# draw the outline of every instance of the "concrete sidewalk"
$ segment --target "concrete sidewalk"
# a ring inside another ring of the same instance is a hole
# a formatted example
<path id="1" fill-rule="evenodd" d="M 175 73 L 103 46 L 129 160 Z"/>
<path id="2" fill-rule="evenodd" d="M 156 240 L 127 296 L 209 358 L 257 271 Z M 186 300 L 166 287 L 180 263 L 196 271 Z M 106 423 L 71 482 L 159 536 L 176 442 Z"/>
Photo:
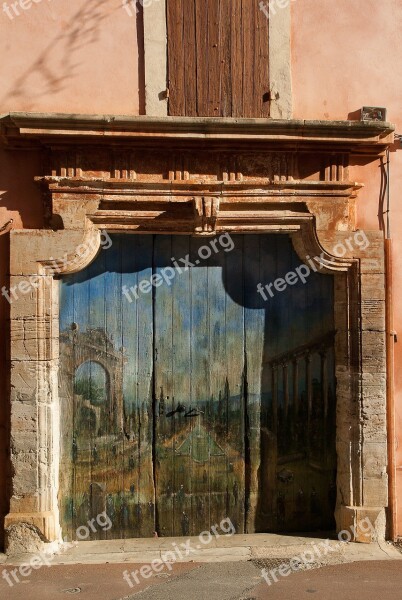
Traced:
<path id="1" fill-rule="evenodd" d="M 66 552 L 47 558 L 47 566 L 27 571 L 24 567 L 33 556 L 1 557 L 0 597 L 10 600 L 55 600 L 77 594 L 86 600 L 194 600 L 259 600 L 264 598 L 287 600 L 309 598 L 315 593 L 318 600 L 333 599 L 335 595 L 347 600 L 377 600 L 381 592 L 381 600 L 398 598 L 402 587 L 402 554 L 389 543 L 367 545 L 343 543 L 323 537 L 301 537 L 260 534 L 243 536 L 221 536 L 202 546 L 198 537 L 189 539 L 177 538 L 81 542 Z M 192 549 L 189 555 L 168 564 L 161 561 L 165 553 L 184 546 Z M 297 570 L 281 577 L 277 569 L 303 554 L 310 559 L 308 564 L 300 560 Z M 157 572 L 149 566 L 155 560 L 163 565 Z M 268 576 L 269 586 L 263 577 L 263 570 L 269 574 L 273 569 L 274 575 Z"/>
<path id="2" fill-rule="evenodd" d="M 175 562 L 228 562 L 267 558 L 290 558 L 311 548 L 315 545 L 325 542 L 333 549 L 330 553 L 330 557 L 337 558 L 337 562 L 351 562 L 361 560 L 383 560 L 402 559 L 402 554 L 391 544 L 386 542 L 367 544 L 344 543 L 335 538 L 329 539 L 328 533 L 314 536 L 310 534 L 296 536 L 268 534 L 230 535 L 222 534 L 212 538 L 209 543 L 200 543 L 200 537 L 182 538 L 165 538 L 110 540 L 77 542 L 74 547 L 52 556 L 51 565 L 74 564 L 136 563 L 145 564 L 161 558 L 163 554 L 187 543 L 191 546 L 191 553 L 182 558 L 176 557 Z M 0 563 L 18 565 L 28 562 L 33 554 L 8 557 L 0 554 Z"/>

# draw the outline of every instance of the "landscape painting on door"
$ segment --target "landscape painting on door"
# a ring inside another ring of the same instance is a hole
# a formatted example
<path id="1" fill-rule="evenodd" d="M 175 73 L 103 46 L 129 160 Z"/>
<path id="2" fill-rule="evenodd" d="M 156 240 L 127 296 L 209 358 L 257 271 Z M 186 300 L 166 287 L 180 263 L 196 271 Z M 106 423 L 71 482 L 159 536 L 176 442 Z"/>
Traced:
<path id="1" fill-rule="evenodd" d="M 206 237 L 113 234 L 111 247 L 101 251 L 91 265 L 80 273 L 62 277 L 60 307 L 60 358 L 59 381 L 62 438 L 59 501 L 64 536 L 74 540 L 76 529 L 105 510 L 113 525 L 108 531 L 91 532 L 91 537 L 123 538 L 197 535 L 229 517 L 239 533 L 262 531 L 307 531 L 332 528 L 336 494 L 334 316 L 334 277 L 312 271 L 309 277 L 279 292 L 275 287 L 262 296 L 256 286 L 268 284 L 296 269 L 301 263 L 288 236 L 271 234 Z"/>

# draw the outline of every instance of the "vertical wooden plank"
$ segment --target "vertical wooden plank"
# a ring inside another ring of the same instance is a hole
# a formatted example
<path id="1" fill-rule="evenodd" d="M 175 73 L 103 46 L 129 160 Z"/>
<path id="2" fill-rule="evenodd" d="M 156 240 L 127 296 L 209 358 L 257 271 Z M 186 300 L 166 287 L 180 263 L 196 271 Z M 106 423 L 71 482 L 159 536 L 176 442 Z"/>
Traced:
<path id="1" fill-rule="evenodd" d="M 194 464 L 186 449 L 186 442 L 193 419 L 186 418 L 186 414 L 190 409 L 192 369 L 191 371 L 191 270 L 184 267 L 181 260 L 190 254 L 190 238 L 186 236 L 172 236 L 172 254 L 166 257 L 172 265 L 171 259 L 183 266 L 180 273 L 177 269 L 171 284 L 173 329 L 172 336 L 172 391 L 175 407 L 185 407 L 185 412 L 179 412 L 171 418 L 175 425 L 174 454 L 175 508 L 173 517 L 175 534 L 186 536 L 199 533 L 203 530 L 196 531 L 196 514 L 193 509 L 193 501 L 197 492 L 197 473 L 192 471 Z"/>
<path id="2" fill-rule="evenodd" d="M 263 287 L 262 293 L 259 293 L 260 300 L 264 308 L 264 321 L 263 370 L 261 380 L 261 409 L 263 417 L 261 425 L 267 429 L 267 434 L 269 437 L 269 445 L 267 442 L 267 451 L 277 444 L 277 373 L 270 364 L 270 360 L 276 355 L 276 350 L 277 336 L 273 334 L 273 325 L 275 318 L 274 300 L 270 296 L 265 287 L 275 280 L 276 272 L 276 238 L 269 235 L 260 235 L 260 282 Z M 275 460 L 275 456 L 270 456 L 265 459 L 271 463 Z"/>
<path id="3" fill-rule="evenodd" d="M 229 461 L 228 468 L 229 473 L 234 469 L 230 480 L 229 499 L 230 516 L 235 527 L 237 533 L 244 533 L 245 529 L 246 477 L 245 470 L 249 466 L 245 465 L 246 455 L 244 421 L 245 419 L 245 404 L 247 396 L 247 388 L 245 364 L 244 315 L 244 241 L 243 236 L 231 236 L 235 245 L 233 250 L 225 255 L 226 324 L 227 387 L 226 395 L 238 415 L 237 428 L 237 440 L 231 440 L 235 457 L 231 456 Z"/>
<path id="4" fill-rule="evenodd" d="M 137 264 L 139 256 L 138 248 L 139 236 L 122 236 L 121 251 L 122 275 L 121 279 L 122 299 L 122 346 L 127 357 L 123 367 L 123 389 L 126 412 L 124 432 L 125 439 L 123 460 L 124 478 L 124 486 L 129 492 L 127 502 L 130 528 L 133 537 L 140 537 L 141 525 L 141 499 L 142 493 L 140 477 L 141 473 L 140 463 L 144 455 L 150 457 L 150 462 L 147 469 L 152 472 L 152 447 L 146 452 L 142 453 L 141 434 L 141 398 L 139 393 L 138 366 L 138 348 L 139 344 L 138 317 L 138 306 L 139 298 L 138 289 L 140 268 Z M 144 314 L 143 319 L 145 323 L 150 319 L 149 314 Z M 112 453 L 118 452 L 118 445 L 113 445 Z"/>
<path id="5" fill-rule="evenodd" d="M 180 93 L 185 95 L 185 116 L 197 116 L 197 58 L 196 35 L 196 6 L 194 0 L 183 0 L 183 40 L 182 55 L 184 60 L 185 82 L 182 90 L 172 90 L 172 94 Z"/>
<path id="6" fill-rule="evenodd" d="M 213 253 L 209 260 L 202 262 L 201 269 L 206 269 L 208 281 L 207 289 L 208 327 L 207 335 L 209 347 L 209 379 L 208 418 L 203 417 L 203 425 L 211 437 L 209 465 L 208 473 L 209 481 L 210 506 L 209 527 L 221 522 L 225 517 L 233 518 L 232 511 L 233 499 L 232 492 L 236 479 L 235 472 L 238 467 L 239 457 L 234 447 L 238 437 L 239 430 L 236 426 L 239 418 L 238 409 L 239 401 L 230 395 L 227 373 L 228 369 L 228 357 L 226 351 L 226 291 L 224 287 L 224 277 L 225 253 L 217 244 L 218 253 Z M 198 529 L 202 532 L 202 520 L 199 519 Z M 212 250 L 210 239 L 208 244 L 203 244 Z M 206 405 L 201 409 L 206 413 Z M 240 457 L 241 467 L 244 461 Z"/>
<path id="7" fill-rule="evenodd" d="M 83 493 L 87 490 L 90 477 L 90 462 L 87 457 L 90 453 L 90 443 L 81 428 L 78 399 L 75 393 L 75 365 L 79 358 L 79 349 L 76 343 L 76 334 L 80 331 L 86 331 L 89 321 L 89 288 L 88 271 L 86 270 L 80 273 L 64 279 L 63 286 L 67 287 L 67 293 L 73 306 L 73 314 L 69 311 L 72 350 L 70 362 L 67 366 L 68 372 L 64 374 L 69 380 L 68 388 L 70 389 L 73 415 L 73 425 L 70 439 L 66 440 L 67 445 L 73 456 L 73 466 L 72 487 L 67 492 L 68 502 L 71 502 L 72 515 L 71 530 L 72 539 L 76 539 L 76 529 L 89 519 L 89 509 L 88 502 L 85 503 Z M 61 322 L 65 321 L 62 316 Z M 64 425 L 62 416 L 62 427 Z"/>
<path id="8" fill-rule="evenodd" d="M 242 117 L 251 117 L 255 116 L 253 109 L 255 102 L 256 91 L 255 84 L 254 46 L 255 44 L 255 33 L 254 29 L 256 9 L 254 5 L 250 7 L 249 0 L 242 0 L 242 26 L 241 30 L 242 40 L 242 59 L 243 71 L 242 75 L 243 79 L 243 112 Z M 236 57 L 238 60 L 240 57 Z"/>
<path id="9" fill-rule="evenodd" d="M 91 464 L 91 479 L 89 485 L 90 518 L 95 518 L 107 509 L 107 495 L 114 490 L 122 490 L 122 470 L 120 465 L 115 465 L 110 456 L 110 446 L 111 440 L 116 438 L 116 432 L 113 423 L 115 398 L 114 373 L 109 357 L 113 355 L 116 338 L 116 327 L 108 322 L 108 312 L 110 312 L 110 304 L 114 304 L 114 311 L 118 311 L 121 304 L 121 287 L 113 282 L 112 275 L 107 272 L 113 261 L 117 262 L 117 270 L 120 271 L 120 254 L 116 237 L 115 244 L 107 251 L 101 251 L 96 259 L 88 268 L 88 275 L 90 282 L 90 312 L 86 343 L 91 346 L 90 378 L 91 384 L 91 400 L 92 410 L 96 417 L 96 425 L 91 438 L 90 460 Z M 115 519 L 107 535 L 111 537 L 121 537 L 121 531 L 119 519 Z M 91 532 L 91 539 L 98 539 L 102 533 L 98 528 L 95 532 Z M 110 478 L 110 472 L 115 475 Z"/>
<path id="10" fill-rule="evenodd" d="M 245 116 L 243 100 L 243 49 L 242 36 L 243 26 L 242 21 L 243 15 L 242 4 L 242 0 L 232 0 L 231 47 L 231 71 L 232 93 L 232 117 L 241 117 Z"/>
<path id="11" fill-rule="evenodd" d="M 220 13 L 220 0 L 215 0 L 207 5 L 207 34 L 208 56 L 208 77 L 204 84 L 208 86 L 208 116 L 217 117 L 221 116 L 221 100 L 220 77 L 221 72 L 220 53 L 220 25 L 219 21 Z"/>
<path id="12" fill-rule="evenodd" d="M 75 395 L 75 400 L 77 443 L 79 450 L 80 459 L 77 463 L 76 494 L 77 505 L 76 514 L 76 527 L 85 526 L 92 517 L 92 497 L 91 488 L 95 475 L 94 448 L 96 451 L 96 432 L 93 426 L 93 412 L 90 407 L 91 403 L 92 391 L 95 385 L 95 379 L 92 369 L 92 361 L 95 355 L 92 348 L 87 349 L 83 347 L 82 336 L 90 336 L 91 328 L 104 327 L 104 293 L 102 282 L 97 277 L 97 266 L 94 261 L 85 271 L 85 280 L 80 281 L 76 296 L 76 317 L 75 322 L 77 323 L 76 368 L 74 375 L 74 382 L 84 381 L 84 390 L 86 386 L 86 395 L 82 395 L 77 388 Z M 91 538 L 94 532 L 89 532 Z"/>
<path id="13" fill-rule="evenodd" d="M 90 511 L 90 497 L 89 488 L 92 478 L 92 451 L 93 445 L 91 437 L 85 426 L 85 421 L 82 413 L 78 395 L 74 393 L 76 420 L 76 436 L 79 453 L 80 458 L 76 465 L 75 492 L 75 501 L 76 503 L 74 511 L 75 520 L 74 529 L 77 530 L 77 528 L 86 523 L 91 518 Z M 91 295 L 90 267 L 88 267 L 85 273 L 85 280 L 79 280 L 79 286 L 75 298 L 75 323 L 77 323 L 77 334 L 87 331 L 90 326 L 91 320 Z M 76 346 L 77 368 L 79 369 L 80 349 L 77 343 Z M 73 375 L 75 384 L 76 371 Z"/>
<path id="14" fill-rule="evenodd" d="M 292 414 L 289 409 L 290 401 L 290 391 L 289 382 L 290 370 L 288 356 L 283 362 L 283 389 L 284 423 L 285 451 L 286 456 L 291 456 L 291 450 L 293 442 L 291 425 L 292 423 Z M 295 311 L 292 305 L 292 299 L 293 295 L 291 286 L 287 286 L 284 292 L 280 293 L 283 300 L 283 313 L 284 319 L 282 324 L 283 332 L 288 332 L 292 336 Z M 283 253 L 285 258 L 281 277 L 285 278 L 287 274 L 292 270 L 292 263 L 294 252 L 288 236 L 283 236 Z M 289 338 L 284 333 L 284 352 L 291 350 L 295 341 L 295 337 L 289 344 Z M 294 489 L 294 480 L 288 484 L 288 489 L 290 503 L 293 503 Z M 293 511 L 293 507 L 289 511 Z"/>
<path id="15" fill-rule="evenodd" d="M 292 394 L 293 404 L 292 408 L 293 430 L 293 439 L 294 451 L 299 454 L 300 450 L 300 442 L 298 433 L 299 419 L 299 358 L 296 356 L 293 360 L 292 371 Z"/>
<path id="16" fill-rule="evenodd" d="M 246 418 L 249 460 L 246 486 L 248 495 L 246 503 L 247 508 L 246 521 L 248 531 L 253 533 L 258 500 L 258 474 L 261 460 L 260 451 L 261 409 L 262 391 L 261 387 L 262 377 L 262 367 L 264 358 L 266 306 L 264 300 L 257 291 L 257 287 L 262 278 L 261 268 L 264 258 L 261 254 L 262 237 L 258 235 L 244 236 L 244 299 L 245 311 L 244 315 L 245 325 L 245 353 L 247 380 L 247 414 Z"/>
<path id="17" fill-rule="evenodd" d="M 162 284 L 154 289 L 154 354 L 155 374 L 154 399 L 156 426 L 155 431 L 155 473 L 157 508 L 157 526 L 159 534 L 163 536 L 170 536 L 175 535 L 175 515 L 178 503 L 176 486 L 175 459 L 176 404 L 173 395 L 173 364 L 172 355 L 173 333 L 173 307 L 171 287 L 164 279 Z M 164 269 L 168 267 L 172 253 L 172 236 L 160 236 L 154 237 L 154 260 L 153 269 L 156 276 L 163 277 Z"/>
<path id="18" fill-rule="evenodd" d="M 292 356 L 290 358 L 289 373 L 290 377 L 289 382 L 289 392 L 291 400 L 291 410 L 289 411 L 288 420 L 290 424 L 289 433 L 291 440 L 291 450 L 295 453 L 299 452 L 298 428 L 300 428 L 299 419 L 299 402 L 298 398 L 299 392 L 299 372 L 298 357 Z M 289 291 L 290 297 L 290 305 L 291 313 L 289 334 L 296 348 L 303 343 L 300 328 L 294 315 L 298 314 L 300 308 L 297 288 L 290 287 Z M 300 266 L 300 260 L 290 243 L 290 254 L 289 269 L 293 272 Z"/>
<path id="19" fill-rule="evenodd" d="M 75 463 L 77 459 L 76 446 L 74 440 L 74 419 L 75 415 L 74 404 L 73 374 L 60 363 L 59 378 L 60 402 L 60 433 L 61 437 L 60 452 L 60 471 L 59 475 L 60 497 L 59 508 L 63 539 L 70 541 L 74 539 L 73 522 L 73 511 L 74 505 L 73 500 Z M 74 317 L 74 276 L 70 276 L 60 283 L 60 334 L 67 336 L 72 341 Z M 74 347 L 68 349 L 74 357 Z"/>
<path id="20" fill-rule="evenodd" d="M 103 252 L 103 266 L 102 273 L 104 301 L 105 357 L 111 367 L 110 380 L 110 414 L 106 435 L 98 440 L 99 479 L 103 478 L 107 496 L 105 501 L 112 495 L 113 501 L 114 535 L 120 538 L 129 537 L 128 498 L 124 484 L 125 439 L 124 434 L 124 401 L 122 385 L 124 364 L 122 322 L 122 257 L 121 236 L 113 236 L 113 246 L 108 250 Z"/>
<path id="21" fill-rule="evenodd" d="M 184 36 L 184 28 L 185 24 L 183 8 L 184 4 L 187 0 L 167 0 L 167 24 L 168 46 L 168 78 L 170 94 L 169 99 L 169 115 L 174 116 L 186 115 L 185 106 L 186 91 L 185 68 L 186 54 L 187 48 L 183 45 L 186 39 Z"/>
<path id="22" fill-rule="evenodd" d="M 232 0 L 220 0 L 219 33 L 219 46 L 220 62 L 219 66 L 220 80 L 220 112 L 219 116 L 226 117 L 232 116 L 232 92 L 231 69 L 232 59 L 231 48 L 232 14 Z"/>
<path id="23" fill-rule="evenodd" d="M 264 12 L 259 9 L 258 3 L 256 3 L 255 9 L 254 40 L 251 42 L 254 49 L 254 70 L 249 72 L 253 74 L 254 82 L 254 93 L 252 97 L 251 116 L 268 118 L 270 113 L 270 103 L 268 95 L 270 87 L 269 84 L 269 21 Z"/>
<path id="24" fill-rule="evenodd" d="M 196 8 L 196 50 L 197 70 L 196 74 L 197 84 L 197 116 L 210 116 L 209 111 L 208 93 L 209 59 L 208 34 L 208 15 L 210 8 L 209 4 L 206 5 L 205 0 L 194 0 Z"/>
<path id="25" fill-rule="evenodd" d="M 128 516 L 131 537 L 143 537 L 152 536 L 155 529 L 155 499 L 153 475 L 153 317 L 153 300 L 152 293 L 142 293 L 139 287 L 142 282 L 151 280 L 152 272 L 153 236 L 122 236 L 122 289 L 129 289 L 129 295 L 123 297 L 122 312 L 122 343 L 126 356 L 124 367 L 124 381 L 123 385 L 126 413 L 124 431 L 124 488 L 127 500 Z"/>
<path id="26" fill-rule="evenodd" d="M 153 455 L 154 451 L 154 420 L 156 416 L 153 411 L 154 397 L 153 379 L 154 375 L 154 340 L 153 289 L 144 293 L 140 293 L 136 305 L 137 341 L 137 371 L 136 375 L 137 397 L 137 409 L 139 433 L 138 437 L 137 456 L 139 487 L 137 506 L 137 520 L 140 538 L 151 535 L 156 531 L 155 520 L 155 495 Z M 154 241 L 153 236 L 147 235 L 137 236 L 136 245 L 136 266 L 139 286 L 142 281 L 151 281 L 153 273 L 153 251 Z"/>
<path id="27" fill-rule="evenodd" d="M 208 431 L 204 422 L 206 407 L 211 400 L 209 350 L 209 318 L 208 295 L 208 269 L 204 261 L 200 261 L 198 253 L 204 241 L 194 238 L 190 238 L 190 253 L 191 261 L 194 265 L 198 260 L 199 266 L 191 269 L 191 388 L 190 407 L 194 408 L 196 412 L 203 411 L 199 416 L 189 418 L 189 427 L 191 432 L 192 476 L 196 478 L 196 488 L 201 492 L 198 497 L 194 496 L 192 500 L 192 517 L 193 521 L 191 531 L 197 533 L 209 528 L 216 513 L 216 505 L 218 501 L 214 494 L 216 487 L 216 472 L 220 468 L 215 465 L 215 457 L 211 457 L 204 463 L 205 439 L 210 433 L 214 439 L 215 431 Z M 198 465 L 193 459 L 199 459 Z M 199 509 L 200 517 L 196 516 Z M 199 529 L 203 523 L 203 528 Z"/>

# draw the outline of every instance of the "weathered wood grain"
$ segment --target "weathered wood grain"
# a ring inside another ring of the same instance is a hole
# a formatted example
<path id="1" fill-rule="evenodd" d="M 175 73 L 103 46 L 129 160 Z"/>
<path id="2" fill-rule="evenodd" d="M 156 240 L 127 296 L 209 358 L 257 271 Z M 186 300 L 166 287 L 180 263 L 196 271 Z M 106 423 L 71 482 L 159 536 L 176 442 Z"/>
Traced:
<path id="1" fill-rule="evenodd" d="M 268 35 L 269 29 L 268 20 L 259 8 L 258 3 L 246 0 L 167 0 L 168 46 L 169 114 L 174 116 L 269 117 L 269 88 Z"/>

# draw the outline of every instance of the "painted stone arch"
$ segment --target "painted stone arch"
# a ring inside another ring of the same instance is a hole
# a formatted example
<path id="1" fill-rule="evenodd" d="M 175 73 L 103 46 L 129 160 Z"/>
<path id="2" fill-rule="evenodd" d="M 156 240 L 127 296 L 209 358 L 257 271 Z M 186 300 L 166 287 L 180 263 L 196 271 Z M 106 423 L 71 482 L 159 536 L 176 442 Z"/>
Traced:
<path id="1" fill-rule="evenodd" d="M 98 426 L 101 410 L 105 410 L 111 420 L 110 425 L 118 434 L 123 430 L 124 422 L 123 393 L 123 368 L 125 361 L 124 349 L 116 349 L 113 340 L 101 329 L 87 329 L 81 332 L 73 322 L 70 328 L 60 333 L 60 370 L 63 375 L 59 380 L 62 387 L 62 396 L 66 400 L 61 408 L 69 413 L 72 409 L 72 399 L 75 392 L 74 387 L 77 372 L 85 365 L 96 365 L 105 372 L 106 401 L 103 408 L 90 408 L 99 414 L 96 419 Z"/>
<path id="2" fill-rule="evenodd" d="M 103 423 L 108 419 L 108 408 L 110 405 L 110 379 L 108 371 L 102 362 L 94 360 L 87 360 L 79 365 L 75 370 L 73 383 L 75 399 L 76 420 L 79 430 L 86 430 L 95 435 L 103 435 Z"/>

